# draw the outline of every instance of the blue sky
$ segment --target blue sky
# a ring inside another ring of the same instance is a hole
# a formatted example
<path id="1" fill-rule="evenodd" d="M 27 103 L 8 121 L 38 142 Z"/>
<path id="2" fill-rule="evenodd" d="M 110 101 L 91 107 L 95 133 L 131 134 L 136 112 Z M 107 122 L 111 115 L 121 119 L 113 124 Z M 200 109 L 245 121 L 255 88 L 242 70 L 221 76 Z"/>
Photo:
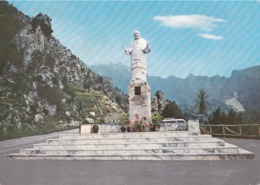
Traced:
<path id="1" fill-rule="evenodd" d="M 45 1 L 10 1 L 20 10 L 31 17 L 36 15 L 40 12 L 49 15 L 52 19 L 53 35 L 89 66 L 101 63 L 118 63 L 120 62 L 129 66 L 130 62 L 129 56 L 125 55 L 122 50 L 123 46 L 128 46 L 133 39 L 133 31 L 137 29 L 148 42 L 152 50 L 148 55 L 147 70 L 149 75 L 165 77 L 172 75 L 183 78 L 187 77 L 191 73 L 195 75 L 212 76 L 217 75 L 229 77 L 233 69 L 241 69 L 252 66 L 260 65 L 260 28 L 260 1 L 254 1 L 174 1 L 136 1 L 132 2 L 128 1 Z"/>

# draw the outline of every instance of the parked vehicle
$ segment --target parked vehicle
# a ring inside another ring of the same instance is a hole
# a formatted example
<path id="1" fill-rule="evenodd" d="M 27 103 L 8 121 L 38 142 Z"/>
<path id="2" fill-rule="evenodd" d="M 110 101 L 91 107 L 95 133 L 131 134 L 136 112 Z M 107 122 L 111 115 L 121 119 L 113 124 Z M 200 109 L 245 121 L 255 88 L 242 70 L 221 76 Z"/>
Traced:
<path id="1" fill-rule="evenodd" d="M 169 124 L 178 123 L 188 123 L 183 119 L 177 119 L 171 118 L 167 118 L 162 120 L 162 124 L 166 124 L 171 123 Z"/>
<path id="2" fill-rule="evenodd" d="M 184 131 L 188 130 L 188 125 L 186 121 L 187 120 L 181 119 L 170 118 L 166 118 L 162 120 L 161 125 L 163 127 L 165 127 L 165 130 L 174 131 Z"/>

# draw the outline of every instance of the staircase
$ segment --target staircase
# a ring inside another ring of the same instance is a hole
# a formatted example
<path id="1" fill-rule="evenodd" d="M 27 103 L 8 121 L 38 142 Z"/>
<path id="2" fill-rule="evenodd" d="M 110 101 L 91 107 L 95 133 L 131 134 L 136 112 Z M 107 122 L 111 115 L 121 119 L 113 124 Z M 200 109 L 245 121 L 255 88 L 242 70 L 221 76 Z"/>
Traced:
<path id="1" fill-rule="evenodd" d="M 47 139 L 46 143 L 36 144 L 31 148 L 20 149 L 19 153 L 10 154 L 6 156 L 9 159 L 25 159 L 30 160 L 35 159 L 72 160 L 219 160 L 242 159 L 254 159 L 254 154 L 250 152 L 216 138 L 213 138 L 209 135 L 188 135 L 188 132 L 182 131 L 176 132 L 141 132 L 119 133 L 87 134 L 67 134 L 61 135 L 56 139 Z"/>

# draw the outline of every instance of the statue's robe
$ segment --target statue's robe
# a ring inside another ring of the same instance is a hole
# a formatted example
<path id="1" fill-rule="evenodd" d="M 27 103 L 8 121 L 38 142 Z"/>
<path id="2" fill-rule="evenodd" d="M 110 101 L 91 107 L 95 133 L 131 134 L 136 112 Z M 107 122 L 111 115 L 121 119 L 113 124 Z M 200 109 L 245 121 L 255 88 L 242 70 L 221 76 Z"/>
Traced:
<path id="1" fill-rule="evenodd" d="M 148 44 L 146 40 L 142 38 L 136 40 L 133 40 L 130 50 L 131 56 L 131 68 L 132 76 L 131 80 L 140 80 L 145 82 L 147 81 L 146 76 L 146 56 L 144 52 Z"/>

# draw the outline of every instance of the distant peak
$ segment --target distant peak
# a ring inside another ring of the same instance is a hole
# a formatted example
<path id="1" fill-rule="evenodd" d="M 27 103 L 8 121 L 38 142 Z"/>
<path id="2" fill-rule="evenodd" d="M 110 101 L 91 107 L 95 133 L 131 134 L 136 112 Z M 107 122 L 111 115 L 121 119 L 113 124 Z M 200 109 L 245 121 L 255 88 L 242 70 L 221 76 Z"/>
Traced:
<path id="1" fill-rule="evenodd" d="M 186 78 L 195 78 L 197 76 L 193 75 L 195 74 L 189 73 L 189 76 Z"/>
<path id="2" fill-rule="evenodd" d="M 238 75 L 242 75 L 252 78 L 260 78 L 260 65 L 256 66 L 250 67 L 244 69 L 238 70 L 233 70 L 230 78 L 231 78 Z"/>
<path id="3" fill-rule="evenodd" d="M 51 34 L 53 31 L 51 26 L 51 22 L 52 20 L 49 16 L 45 14 L 40 13 L 34 17 L 31 22 L 32 28 L 34 32 L 39 26 L 41 28 L 45 36 L 51 36 Z"/>

